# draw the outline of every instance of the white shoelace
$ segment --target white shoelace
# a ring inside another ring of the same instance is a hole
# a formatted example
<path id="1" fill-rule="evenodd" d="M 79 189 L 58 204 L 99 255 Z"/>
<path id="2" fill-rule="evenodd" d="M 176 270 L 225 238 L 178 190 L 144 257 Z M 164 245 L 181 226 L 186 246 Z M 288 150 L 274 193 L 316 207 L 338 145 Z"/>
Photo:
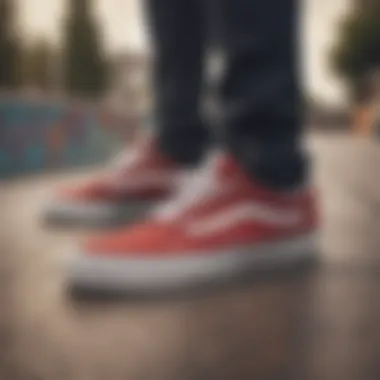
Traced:
<path id="1" fill-rule="evenodd" d="M 152 215 L 159 220 L 172 220 L 179 216 L 182 213 L 196 205 L 205 202 L 220 192 L 226 190 L 226 188 L 221 186 L 217 178 L 216 179 L 215 165 L 218 158 L 218 154 L 213 154 L 204 166 L 199 169 L 193 170 L 184 174 L 180 180 L 178 186 L 178 191 L 177 196 L 161 205 L 159 205 Z"/>
<path id="2" fill-rule="evenodd" d="M 126 169 L 131 166 L 135 166 L 142 158 L 142 154 L 144 153 L 144 147 L 143 145 L 153 138 L 150 133 L 145 132 L 143 137 L 141 137 L 140 143 L 135 144 L 131 147 L 123 150 L 118 154 L 114 158 L 111 163 L 111 167 L 115 168 L 112 174 L 112 178 L 118 177 L 123 174 Z"/>
<path id="3" fill-rule="evenodd" d="M 121 152 L 115 156 L 111 162 L 110 167 L 111 165 L 111 170 L 107 171 L 106 176 L 110 182 L 117 182 L 123 178 L 124 174 L 128 167 L 135 166 L 141 159 L 142 151 L 140 147 L 133 147 Z"/>

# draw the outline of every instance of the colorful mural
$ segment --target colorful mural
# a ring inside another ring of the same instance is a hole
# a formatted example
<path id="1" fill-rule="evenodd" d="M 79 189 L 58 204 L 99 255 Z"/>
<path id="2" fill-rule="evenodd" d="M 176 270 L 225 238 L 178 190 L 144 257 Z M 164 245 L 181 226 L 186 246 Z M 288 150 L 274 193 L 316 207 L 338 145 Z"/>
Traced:
<path id="1" fill-rule="evenodd" d="M 132 120 L 115 114 L 108 109 L 80 104 L 67 104 L 42 101 L 19 100 L 8 100 L 0 99 L 0 179 L 19 174 L 67 167 L 84 165 L 101 162 L 120 148 L 137 124 Z"/>

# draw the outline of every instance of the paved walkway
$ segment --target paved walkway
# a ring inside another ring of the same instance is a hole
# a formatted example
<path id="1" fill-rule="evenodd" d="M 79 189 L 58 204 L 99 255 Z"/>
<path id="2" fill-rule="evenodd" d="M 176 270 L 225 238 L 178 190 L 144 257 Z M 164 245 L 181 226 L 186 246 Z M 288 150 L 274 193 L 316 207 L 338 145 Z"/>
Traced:
<path id="1" fill-rule="evenodd" d="M 323 264 L 313 271 L 246 283 L 183 299 L 148 302 L 73 301 L 64 292 L 64 279 L 60 268 L 63 255 L 80 233 L 44 231 L 38 224 L 38 212 L 53 185 L 82 176 L 38 177 L 0 184 L 0 205 L 2 217 L 0 227 L 0 379 L 15 380 L 218 380 L 288 379 L 312 380 L 378 380 L 380 371 L 380 258 L 380 144 L 343 135 L 311 138 L 309 144 L 315 153 L 315 180 L 322 194 L 323 227 L 321 237 Z"/>

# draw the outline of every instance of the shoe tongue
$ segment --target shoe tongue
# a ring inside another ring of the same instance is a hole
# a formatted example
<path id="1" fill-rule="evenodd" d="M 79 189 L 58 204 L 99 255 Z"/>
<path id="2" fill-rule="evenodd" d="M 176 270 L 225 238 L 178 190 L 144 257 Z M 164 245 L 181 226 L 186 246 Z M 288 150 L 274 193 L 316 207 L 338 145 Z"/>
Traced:
<path id="1" fill-rule="evenodd" d="M 217 169 L 216 169 L 220 175 L 225 176 L 230 176 L 235 174 L 240 171 L 240 169 L 235 159 L 230 155 L 228 155 L 224 154 L 219 157 L 217 164 Z"/>
<path id="2" fill-rule="evenodd" d="M 207 201 L 209 199 L 214 197 L 219 193 L 224 191 L 230 187 L 232 177 L 236 175 L 236 165 L 234 159 L 221 152 L 212 152 L 208 157 L 204 165 L 200 168 L 196 170 L 189 176 L 185 178 L 176 197 L 167 203 L 162 207 L 158 208 L 154 214 L 157 218 L 163 220 L 172 220 L 193 207 Z"/>
<path id="3" fill-rule="evenodd" d="M 153 142 L 148 139 L 142 139 L 133 144 L 133 146 L 128 146 L 124 148 L 122 152 L 121 152 L 114 158 L 113 163 L 113 167 L 122 169 L 129 166 L 129 165 L 133 165 L 142 160 L 147 156 L 151 156 L 156 155 L 155 148 Z"/>
<path id="4" fill-rule="evenodd" d="M 232 155 L 227 154 L 223 152 L 216 152 L 210 157 L 207 165 L 210 165 L 209 173 L 219 179 L 227 178 L 236 177 L 237 174 L 241 173 L 241 170 L 235 159 Z"/>

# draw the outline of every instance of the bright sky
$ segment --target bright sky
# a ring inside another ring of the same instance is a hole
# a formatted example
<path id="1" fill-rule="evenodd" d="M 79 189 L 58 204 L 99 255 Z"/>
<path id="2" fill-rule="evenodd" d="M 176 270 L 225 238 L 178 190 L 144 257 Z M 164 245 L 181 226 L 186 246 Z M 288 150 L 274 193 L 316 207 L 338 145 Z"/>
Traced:
<path id="1" fill-rule="evenodd" d="M 334 39 L 335 34 L 336 22 L 348 8 L 349 0 L 303 0 L 303 44 L 305 75 L 305 82 L 310 91 L 319 98 L 330 102 L 341 103 L 342 99 L 342 88 L 329 70 L 326 55 Z M 143 20 L 142 13 L 140 8 L 141 0 L 96 0 L 98 14 L 105 27 L 105 37 L 110 50 L 115 51 L 128 47 L 144 49 L 146 43 L 142 26 Z M 59 31 L 65 0 L 19 0 L 21 12 L 21 25 L 25 25 L 25 29 L 30 38 L 46 36 L 55 42 L 59 42 Z"/>

